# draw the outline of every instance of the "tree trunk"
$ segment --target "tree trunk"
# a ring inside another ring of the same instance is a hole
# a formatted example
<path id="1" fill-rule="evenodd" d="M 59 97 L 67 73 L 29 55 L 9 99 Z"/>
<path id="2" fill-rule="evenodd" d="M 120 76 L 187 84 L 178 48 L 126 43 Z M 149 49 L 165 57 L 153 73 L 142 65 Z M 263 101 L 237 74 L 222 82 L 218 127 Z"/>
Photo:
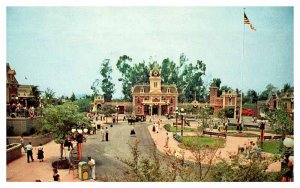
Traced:
<path id="1" fill-rule="evenodd" d="M 63 143 L 61 143 L 60 146 L 60 159 L 63 159 Z"/>

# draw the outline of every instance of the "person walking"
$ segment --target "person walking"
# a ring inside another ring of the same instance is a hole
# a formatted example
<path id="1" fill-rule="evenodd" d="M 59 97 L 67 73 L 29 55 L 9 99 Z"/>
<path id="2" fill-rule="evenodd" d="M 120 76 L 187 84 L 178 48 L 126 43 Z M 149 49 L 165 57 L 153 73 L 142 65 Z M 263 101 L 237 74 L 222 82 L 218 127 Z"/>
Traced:
<path id="1" fill-rule="evenodd" d="M 95 171 L 95 160 L 90 157 L 92 156 L 89 156 L 88 159 L 88 163 L 90 168 L 89 169 L 90 179 L 96 180 Z"/>
<path id="2" fill-rule="evenodd" d="M 58 171 L 55 167 L 53 170 L 53 180 L 57 182 L 60 182 L 60 174 L 59 176 Z"/>
<path id="3" fill-rule="evenodd" d="M 38 147 L 38 155 L 37 153 L 38 157 L 38 158 L 40 162 L 43 162 L 44 154 L 43 147 L 41 143 L 40 144 Z"/>
<path id="4" fill-rule="evenodd" d="M 108 136 L 109 132 L 108 131 L 108 127 L 106 127 L 105 135 L 106 139 L 107 142 L 108 140 Z"/>
<path id="5" fill-rule="evenodd" d="M 105 132 L 102 126 L 100 130 L 100 131 L 102 139 L 102 141 L 105 141 Z"/>
<path id="6" fill-rule="evenodd" d="M 135 135 L 135 131 L 133 126 L 132 126 L 130 134 L 131 136 L 134 135 Z"/>
<path id="7" fill-rule="evenodd" d="M 20 143 L 25 153 L 26 153 L 26 149 L 24 144 L 24 140 L 23 136 L 21 136 L 20 141 Z"/>
<path id="8" fill-rule="evenodd" d="M 32 162 L 34 161 L 33 156 L 32 149 L 33 151 L 33 145 L 32 147 L 31 143 L 30 141 L 28 145 L 26 145 L 27 157 L 27 161 L 29 164 L 29 158 L 31 158 Z"/>
<path id="9" fill-rule="evenodd" d="M 164 147 L 168 148 L 169 138 L 168 131 L 166 134 L 166 139 L 165 146 Z"/>

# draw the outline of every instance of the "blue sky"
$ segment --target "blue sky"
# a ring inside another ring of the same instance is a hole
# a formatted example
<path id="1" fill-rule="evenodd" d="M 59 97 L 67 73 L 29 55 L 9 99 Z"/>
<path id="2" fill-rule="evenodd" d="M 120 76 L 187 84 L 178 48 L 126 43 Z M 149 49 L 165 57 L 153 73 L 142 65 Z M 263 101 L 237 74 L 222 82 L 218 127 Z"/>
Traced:
<path id="1" fill-rule="evenodd" d="M 191 62 L 195 63 L 197 59 L 202 60 L 208 66 L 204 80 L 208 82 L 215 77 L 221 78 L 223 85 L 227 85 L 233 88 L 252 89 L 261 92 L 269 82 L 280 88 L 285 83 L 294 84 L 293 21 L 293 7 L 246 7 L 246 13 L 251 22 L 257 28 L 256 32 L 250 30 L 249 26 L 245 25 L 244 62 L 242 57 L 243 47 L 243 7 L 237 7 L 7 7 L 7 61 L 16 72 L 19 83 L 38 85 L 42 91 L 48 87 L 54 90 L 58 96 L 64 95 L 92 93 L 90 87 L 93 81 L 99 77 L 99 67 L 103 59 L 110 58 L 113 66 L 113 81 L 116 85 L 116 91 L 113 97 L 122 97 L 121 84 L 117 80 L 120 75 L 115 65 L 119 56 L 126 54 L 133 58 L 134 62 L 148 61 L 150 57 L 159 62 L 168 57 L 178 63 L 180 53 L 185 53 Z M 241 83 L 241 72 L 243 79 Z"/>

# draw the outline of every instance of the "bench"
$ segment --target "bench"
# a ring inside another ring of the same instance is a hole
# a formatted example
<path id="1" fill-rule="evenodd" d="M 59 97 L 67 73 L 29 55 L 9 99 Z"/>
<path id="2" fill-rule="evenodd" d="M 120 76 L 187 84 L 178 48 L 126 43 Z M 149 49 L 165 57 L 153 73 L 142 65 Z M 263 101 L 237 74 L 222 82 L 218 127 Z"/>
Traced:
<path id="1" fill-rule="evenodd" d="M 266 140 L 271 140 L 272 138 L 272 136 L 264 136 L 263 139 Z M 258 138 L 260 139 L 262 137 L 259 136 Z"/>
<path id="2" fill-rule="evenodd" d="M 282 138 L 281 134 L 280 136 L 276 135 L 278 136 L 273 136 L 273 140 L 279 139 L 283 139 Z"/>
<path id="3" fill-rule="evenodd" d="M 250 128 L 254 128 L 258 129 L 261 128 L 257 125 L 244 125 L 244 127 Z"/>
<path id="4" fill-rule="evenodd" d="M 182 122 L 177 122 L 177 125 L 182 125 Z M 173 126 L 176 126 L 176 122 L 173 122 Z"/>
<path id="5" fill-rule="evenodd" d="M 217 132 L 203 131 L 203 134 L 206 134 L 211 136 L 214 135 L 219 137 L 220 136 L 225 137 L 226 139 L 227 135 L 226 133 Z"/>

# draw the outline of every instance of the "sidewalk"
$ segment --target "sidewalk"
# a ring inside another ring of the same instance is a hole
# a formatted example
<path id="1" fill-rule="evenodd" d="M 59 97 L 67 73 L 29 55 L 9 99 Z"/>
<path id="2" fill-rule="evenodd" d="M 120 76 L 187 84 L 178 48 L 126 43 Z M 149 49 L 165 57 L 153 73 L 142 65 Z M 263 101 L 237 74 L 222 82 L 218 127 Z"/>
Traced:
<path id="1" fill-rule="evenodd" d="M 166 135 L 167 131 L 161 125 L 161 129 L 159 129 L 158 133 L 152 131 L 152 125 L 151 125 L 147 127 L 158 149 L 165 154 L 168 150 L 173 151 L 178 151 L 176 152 L 183 151 L 184 153 L 185 159 L 193 161 L 195 161 L 195 158 L 191 151 L 189 150 L 182 149 L 178 147 L 178 143 L 173 137 L 173 132 L 169 132 L 169 141 L 168 148 L 164 147 L 166 140 Z M 246 138 L 239 137 L 227 136 L 226 143 L 224 147 L 225 148 L 219 148 L 217 152 L 218 156 L 227 160 L 229 160 L 229 154 L 236 154 L 239 146 L 243 146 L 249 142 L 252 141 L 255 143 L 257 139 L 256 137 L 244 137 Z M 274 163 L 270 165 L 270 171 L 278 171 L 278 163 Z M 170 120 L 164 119 L 163 120 L 162 125 L 169 123 Z M 260 134 L 259 132 L 251 131 L 247 131 L 256 134 Z M 267 153 L 263 153 L 263 155 L 267 156 L 271 155 Z M 274 135 L 269 133 L 265 133 L 265 135 Z M 195 134 L 197 133 L 188 133 L 188 135 Z M 215 163 L 219 160 L 214 160 Z"/>
<path id="2" fill-rule="evenodd" d="M 39 162 L 37 158 L 37 147 L 34 147 L 33 154 L 34 162 L 27 163 L 27 157 L 26 153 L 22 153 L 22 156 L 6 165 L 6 178 L 7 182 L 35 182 L 36 180 L 40 180 L 43 182 L 53 182 L 53 171 L 52 162 L 58 160 L 60 155 L 60 146 L 53 141 L 51 141 L 43 146 L 44 148 L 44 157 L 45 157 L 43 162 Z M 73 178 L 73 174 L 72 170 L 69 175 L 69 169 L 58 169 L 58 173 L 60 176 L 62 182 L 81 182 L 78 177 Z M 93 181 L 92 179 L 88 181 Z"/>

